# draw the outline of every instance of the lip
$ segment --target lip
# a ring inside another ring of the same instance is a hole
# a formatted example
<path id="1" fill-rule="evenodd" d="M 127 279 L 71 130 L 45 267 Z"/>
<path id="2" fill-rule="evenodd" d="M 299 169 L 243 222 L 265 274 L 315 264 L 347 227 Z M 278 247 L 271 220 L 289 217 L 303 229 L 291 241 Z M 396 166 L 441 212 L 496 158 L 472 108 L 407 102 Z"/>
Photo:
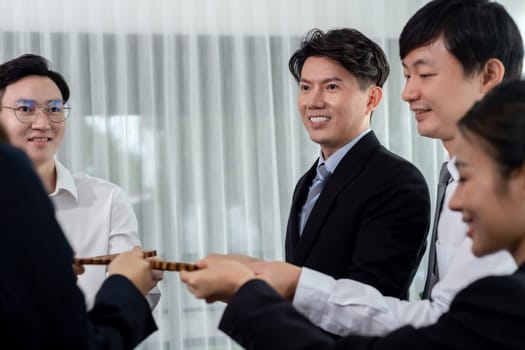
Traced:
<path id="1" fill-rule="evenodd" d="M 27 142 L 31 143 L 32 144 L 36 144 L 41 145 L 50 143 L 53 139 L 54 138 L 50 136 L 38 135 L 34 135 L 36 136 L 31 136 L 27 138 Z"/>
<path id="2" fill-rule="evenodd" d="M 414 113 L 416 121 L 419 121 L 417 122 L 424 120 L 432 110 L 431 108 L 415 107 L 411 107 L 411 111 Z"/>
<path id="3" fill-rule="evenodd" d="M 331 121 L 331 117 L 327 115 L 311 115 L 307 117 L 307 118 L 311 126 L 312 125 L 314 127 L 321 127 L 325 125 Z"/>
<path id="4" fill-rule="evenodd" d="M 466 232 L 466 235 L 471 238 L 473 238 L 474 234 L 474 229 L 470 226 L 469 226 Z"/>
<path id="5" fill-rule="evenodd" d="M 465 217 L 465 215 L 462 219 L 463 222 L 468 225 L 468 227 L 466 233 L 467 236 L 472 238 L 472 237 L 474 234 L 475 230 L 473 224 L 473 220 L 469 217 Z"/>

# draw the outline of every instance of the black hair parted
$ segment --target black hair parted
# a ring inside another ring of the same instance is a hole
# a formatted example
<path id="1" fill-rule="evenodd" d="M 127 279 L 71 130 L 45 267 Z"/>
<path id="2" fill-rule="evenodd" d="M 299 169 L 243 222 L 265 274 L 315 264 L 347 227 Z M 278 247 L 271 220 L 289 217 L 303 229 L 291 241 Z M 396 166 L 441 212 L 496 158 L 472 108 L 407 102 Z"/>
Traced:
<path id="1" fill-rule="evenodd" d="M 458 123 L 459 131 L 465 138 L 479 140 L 492 158 L 496 160 L 499 169 L 503 178 L 507 178 L 513 171 L 521 167 L 525 162 L 525 80 L 511 80 L 495 87 L 481 100 L 475 103 L 474 105 Z"/>
<path id="2" fill-rule="evenodd" d="M 302 68 L 307 58 L 314 56 L 321 57 L 326 57 L 335 61 L 340 64 L 353 75 L 355 76 L 361 89 L 365 89 L 372 85 L 382 87 L 388 76 L 390 69 L 385 54 L 378 44 L 374 42 L 357 30 L 348 28 L 336 29 L 325 32 L 319 29 L 312 29 L 302 39 L 301 46 L 292 56 L 289 61 L 289 70 L 296 80 L 300 82 Z"/>

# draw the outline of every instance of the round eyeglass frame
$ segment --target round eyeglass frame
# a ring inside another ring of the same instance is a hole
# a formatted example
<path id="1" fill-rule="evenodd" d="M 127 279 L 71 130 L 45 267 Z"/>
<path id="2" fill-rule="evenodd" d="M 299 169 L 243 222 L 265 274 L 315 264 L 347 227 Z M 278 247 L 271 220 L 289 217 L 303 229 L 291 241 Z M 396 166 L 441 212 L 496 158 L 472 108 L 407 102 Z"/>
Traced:
<path id="1" fill-rule="evenodd" d="M 44 110 L 45 107 L 47 107 L 46 105 L 42 106 L 37 106 L 37 110 L 31 114 L 31 119 L 26 121 L 26 120 L 21 119 L 17 113 L 17 108 L 19 108 L 20 107 L 4 106 L 0 106 L 0 108 L 6 108 L 12 110 L 15 117 L 18 121 L 24 124 L 32 124 L 35 120 L 37 117 L 38 110 L 41 110 L 46 116 L 51 123 L 59 124 L 64 122 L 70 115 L 70 112 L 72 108 L 68 105 L 64 104 L 62 113 L 63 117 L 64 118 L 59 121 L 51 119 L 50 113 Z"/>

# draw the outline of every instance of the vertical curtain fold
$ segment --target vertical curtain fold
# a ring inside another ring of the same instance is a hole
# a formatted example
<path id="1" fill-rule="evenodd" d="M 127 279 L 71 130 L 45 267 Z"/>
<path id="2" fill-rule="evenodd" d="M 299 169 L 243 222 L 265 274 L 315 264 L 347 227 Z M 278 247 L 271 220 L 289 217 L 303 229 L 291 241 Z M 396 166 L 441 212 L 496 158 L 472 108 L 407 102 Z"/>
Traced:
<path id="1" fill-rule="evenodd" d="M 157 250 L 167 260 L 193 261 L 210 253 L 241 253 L 272 260 L 283 258 L 284 235 L 293 188 L 300 175 L 309 168 L 318 155 L 319 148 L 308 139 L 296 106 L 297 85 L 288 71 L 288 59 L 298 47 L 301 36 L 314 26 L 323 29 L 354 27 L 379 43 L 387 54 L 391 67 L 391 74 L 384 88 L 384 99 L 373 115 L 372 126 L 385 146 L 416 164 L 423 172 L 431 189 L 435 188 L 439 166 L 445 157 L 441 143 L 418 136 L 412 114 L 400 97 L 404 82 L 396 44 L 402 25 L 426 0 L 333 0 L 324 2 L 311 0 L 0 0 L 0 60 L 4 61 L 25 53 L 37 53 L 49 58 L 54 69 L 63 73 L 71 88 L 71 117 L 67 120 L 66 136 L 57 158 L 74 171 L 81 171 L 110 180 L 124 188 L 137 214 L 141 239 L 145 248 Z M 219 304 L 208 305 L 191 297 L 175 273 L 167 273 L 161 285 L 163 295 L 154 315 L 161 329 L 141 345 L 141 349 L 238 349 L 216 328 L 224 306 Z M 519 0 L 502 1 L 523 30 L 525 25 L 525 5 Z"/>

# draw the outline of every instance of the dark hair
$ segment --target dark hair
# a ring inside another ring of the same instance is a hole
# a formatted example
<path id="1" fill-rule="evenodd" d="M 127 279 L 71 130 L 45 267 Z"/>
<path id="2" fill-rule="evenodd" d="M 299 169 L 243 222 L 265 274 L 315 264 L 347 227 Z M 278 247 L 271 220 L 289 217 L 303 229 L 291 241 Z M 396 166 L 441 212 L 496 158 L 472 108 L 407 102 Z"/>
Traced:
<path id="1" fill-rule="evenodd" d="M 355 76 L 361 89 L 365 89 L 372 85 L 382 86 L 389 74 L 389 66 L 385 55 L 382 49 L 374 42 L 355 29 L 344 28 L 331 30 L 326 33 L 318 29 L 312 29 L 303 37 L 300 48 L 292 56 L 289 61 L 289 69 L 296 81 L 300 80 L 303 66 L 307 58 L 313 56 L 326 57 L 339 63 L 354 76 Z"/>
<path id="2" fill-rule="evenodd" d="M 8 141 L 8 138 L 6 133 L 4 129 L 0 123 L 0 144 L 9 142 Z"/>
<path id="3" fill-rule="evenodd" d="M 63 76 L 59 73 L 49 69 L 49 63 L 44 57 L 32 54 L 26 54 L 8 61 L 0 65 L 0 100 L 3 96 L 6 88 L 10 85 L 25 77 L 33 75 L 46 76 L 52 80 L 58 87 L 65 102 L 69 99 L 70 93 L 69 88 Z"/>
<path id="4" fill-rule="evenodd" d="M 521 76 L 524 52 L 522 39 L 518 27 L 509 14 L 501 4 L 484 0 L 434 0 L 429 2 L 415 13 L 403 28 L 399 41 L 399 51 L 402 60 L 413 50 L 429 44 L 442 36 L 448 50 L 462 64 L 465 75 L 469 76 L 480 71 L 489 59 L 496 58 L 502 62 L 505 68 L 504 80 L 511 79 L 519 79 Z"/>
<path id="5" fill-rule="evenodd" d="M 525 81 L 515 80 L 500 84 L 494 88 L 481 100 L 476 103 L 458 123 L 460 133 L 468 139 L 473 136 L 480 141 L 491 157 L 497 161 L 500 172 L 503 178 L 508 178 L 512 172 L 522 166 L 525 160 Z"/>

